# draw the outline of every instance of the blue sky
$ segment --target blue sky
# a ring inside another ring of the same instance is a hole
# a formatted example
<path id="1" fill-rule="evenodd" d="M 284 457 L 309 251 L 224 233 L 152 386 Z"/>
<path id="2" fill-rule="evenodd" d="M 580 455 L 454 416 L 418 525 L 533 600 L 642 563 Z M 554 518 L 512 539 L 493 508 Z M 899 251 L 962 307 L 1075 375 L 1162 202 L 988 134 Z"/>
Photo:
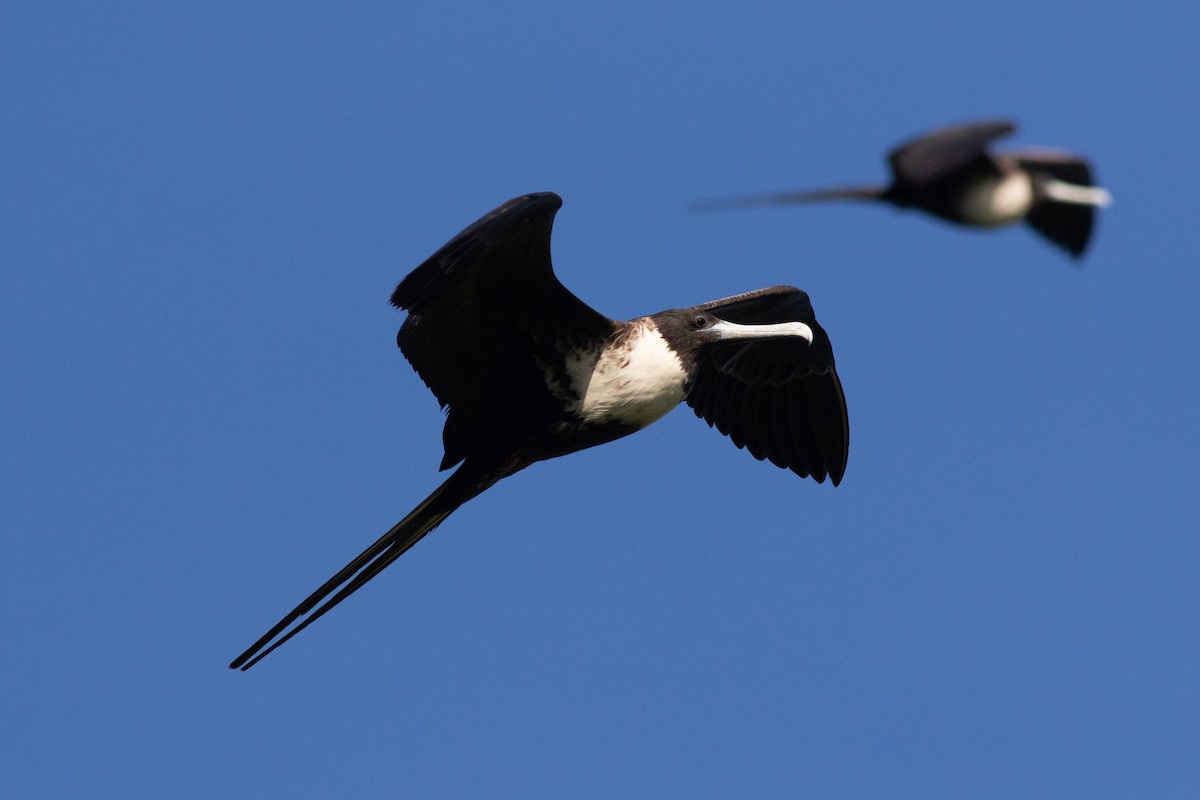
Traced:
<path id="1" fill-rule="evenodd" d="M 0 364 L 0 509 L 6 552 L 0 566 L 1 795 L 15 797 L 438 797 L 1189 798 L 1200 796 L 1200 531 L 1195 150 L 1197 6 L 1187 3 L 748 3 L 730 4 L 259 3 L 7 3 L 0 28 Z M 532 468 L 475 499 L 363 591 L 245 675 L 224 666 L 276 619 L 412 507 L 439 482 L 441 413 L 393 344 L 402 315 L 385 302 L 396 282 L 460 229 L 504 199 L 542 189 L 562 194 L 553 251 L 560 279 L 598 310 L 620 319 L 784 282 L 806 288 L 833 343 L 851 414 L 851 460 L 841 487 L 820 486 L 756 461 L 683 409 L 629 439 Z M 686 205 L 709 196 L 883 180 L 885 150 L 915 133 L 956 121 L 999 115 L 1021 123 L 1016 142 L 1085 152 L 1114 197 L 1080 266 L 1021 228 L 980 234 L 884 207 L 839 205 L 695 216 Z"/>

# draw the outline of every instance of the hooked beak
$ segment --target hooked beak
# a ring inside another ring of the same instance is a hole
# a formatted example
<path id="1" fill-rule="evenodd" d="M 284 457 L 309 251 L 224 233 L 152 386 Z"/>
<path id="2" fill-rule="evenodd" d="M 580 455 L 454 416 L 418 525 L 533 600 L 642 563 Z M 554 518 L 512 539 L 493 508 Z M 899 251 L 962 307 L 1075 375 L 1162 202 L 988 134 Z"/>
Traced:
<path id="1" fill-rule="evenodd" d="M 716 333 L 718 340 L 777 338 L 792 336 L 798 336 L 804 339 L 811 345 L 814 339 L 813 331 L 809 326 L 801 322 L 796 321 L 768 324 L 739 324 L 723 320 L 719 320 L 708 329 Z"/>
<path id="2" fill-rule="evenodd" d="M 1053 179 L 1046 182 L 1043 188 L 1046 194 L 1051 199 L 1063 203 L 1101 207 L 1108 207 L 1112 202 L 1112 194 L 1102 187 L 1077 185 Z"/>

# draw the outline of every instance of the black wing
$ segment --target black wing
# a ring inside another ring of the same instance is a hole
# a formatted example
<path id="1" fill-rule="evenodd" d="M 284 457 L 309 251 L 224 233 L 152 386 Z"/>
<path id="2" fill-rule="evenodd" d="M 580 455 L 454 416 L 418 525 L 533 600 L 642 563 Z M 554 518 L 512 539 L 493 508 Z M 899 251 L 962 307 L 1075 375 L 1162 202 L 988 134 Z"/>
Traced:
<path id="1" fill-rule="evenodd" d="M 915 188 L 927 185 L 986 156 L 986 147 L 992 140 L 1015 133 L 1015 124 L 1007 120 L 989 120 L 942 128 L 915 138 L 899 146 L 889 154 L 889 162 L 894 173 L 896 183 Z"/>
<path id="2" fill-rule="evenodd" d="M 849 430 L 846 404 L 828 336 L 815 319 L 807 293 L 793 287 L 778 286 L 715 301 L 696 307 L 727 321 L 747 324 L 801 321 L 812 328 L 815 342 L 781 339 L 722 343 L 708 348 L 702 353 L 697 375 L 686 400 L 696 414 L 730 438 L 738 448 L 745 447 L 756 458 L 822 482 L 827 474 L 835 486 L 841 481 L 848 459 Z"/>
<path id="3" fill-rule="evenodd" d="M 1080 257 L 1087 247 L 1094 224 L 1095 211 L 1093 206 L 1080 204 L 1053 202 L 1041 202 L 1027 215 L 1027 222 L 1046 238 L 1066 250 L 1075 258 Z M 1064 182 L 1081 186 L 1094 186 L 1090 164 L 1079 156 L 1066 152 L 1050 150 L 1025 150 L 1009 154 L 1031 173 L 1042 173 Z"/>
<path id="4" fill-rule="evenodd" d="M 547 192 L 522 196 L 504 203 L 462 231 L 400 282 L 391 296 L 391 303 L 410 312 L 396 338 L 404 355 L 449 413 L 443 437 L 446 449 L 442 470 L 463 460 L 493 397 L 487 386 L 501 372 L 510 381 L 532 376 L 539 351 L 560 346 L 563 336 L 605 335 L 613 324 L 566 289 L 554 275 L 549 252 L 553 218 L 563 202 L 556 194 Z"/>

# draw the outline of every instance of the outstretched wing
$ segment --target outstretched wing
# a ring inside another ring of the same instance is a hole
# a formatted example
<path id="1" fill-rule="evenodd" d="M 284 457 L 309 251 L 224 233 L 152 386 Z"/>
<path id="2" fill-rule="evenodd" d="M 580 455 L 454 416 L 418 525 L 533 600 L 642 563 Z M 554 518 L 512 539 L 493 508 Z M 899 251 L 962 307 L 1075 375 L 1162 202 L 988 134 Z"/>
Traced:
<path id="1" fill-rule="evenodd" d="M 735 340 L 710 347 L 702 354 L 696 378 L 686 400 L 696 414 L 730 438 L 738 448 L 745 447 L 756 458 L 822 482 L 827 475 L 836 486 L 844 474 L 848 456 L 849 433 L 847 407 L 827 333 L 817 324 L 807 293 L 793 287 L 778 286 L 715 301 L 696 307 L 727 321 L 746 324 L 761 324 L 794 321 L 805 322 L 814 332 L 813 344 L 797 339 Z"/>
<path id="2" fill-rule="evenodd" d="M 1035 206 L 1026 219 L 1031 226 L 1049 240 L 1066 250 L 1074 257 L 1079 258 L 1087 248 L 1094 222 L 1095 210 L 1092 205 L 1073 203 L 1043 202 Z M 1079 156 L 1068 152 L 1043 149 L 1028 149 L 1009 154 L 1031 173 L 1044 173 L 1059 181 L 1078 186 L 1094 186 L 1093 177 L 1089 163 Z"/>
<path id="3" fill-rule="evenodd" d="M 1015 124 L 1007 120 L 988 120 L 942 128 L 915 138 L 899 146 L 889 154 L 889 162 L 894 173 L 896 182 L 914 188 L 923 187 L 985 156 L 986 147 L 991 141 L 1016 132 Z"/>
<path id="4" fill-rule="evenodd" d="M 443 437 L 446 449 L 442 470 L 462 461 L 492 398 L 488 388 L 491 377 L 505 370 L 509 381 L 526 377 L 537 381 L 535 366 L 540 352 L 559 346 L 564 336 L 601 335 L 611 329 L 611 322 L 567 290 L 554 275 L 549 252 L 553 218 L 563 202 L 556 194 L 547 192 L 522 196 L 504 203 L 462 231 L 403 279 L 390 297 L 393 304 L 410 312 L 396 337 L 401 350 L 443 407 L 450 409 Z"/>

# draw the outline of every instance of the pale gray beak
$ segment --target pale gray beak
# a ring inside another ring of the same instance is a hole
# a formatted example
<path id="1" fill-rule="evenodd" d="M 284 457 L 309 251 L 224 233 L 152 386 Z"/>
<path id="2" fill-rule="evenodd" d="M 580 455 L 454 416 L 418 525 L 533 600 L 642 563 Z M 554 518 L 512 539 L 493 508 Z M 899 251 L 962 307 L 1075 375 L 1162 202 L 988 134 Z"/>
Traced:
<path id="1" fill-rule="evenodd" d="M 791 336 L 799 336 L 812 345 L 814 337 L 813 331 L 808 325 L 797 321 L 769 324 L 741 324 L 720 320 L 708 329 L 717 333 L 717 338 L 721 340 L 736 339 L 776 338 Z"/>

